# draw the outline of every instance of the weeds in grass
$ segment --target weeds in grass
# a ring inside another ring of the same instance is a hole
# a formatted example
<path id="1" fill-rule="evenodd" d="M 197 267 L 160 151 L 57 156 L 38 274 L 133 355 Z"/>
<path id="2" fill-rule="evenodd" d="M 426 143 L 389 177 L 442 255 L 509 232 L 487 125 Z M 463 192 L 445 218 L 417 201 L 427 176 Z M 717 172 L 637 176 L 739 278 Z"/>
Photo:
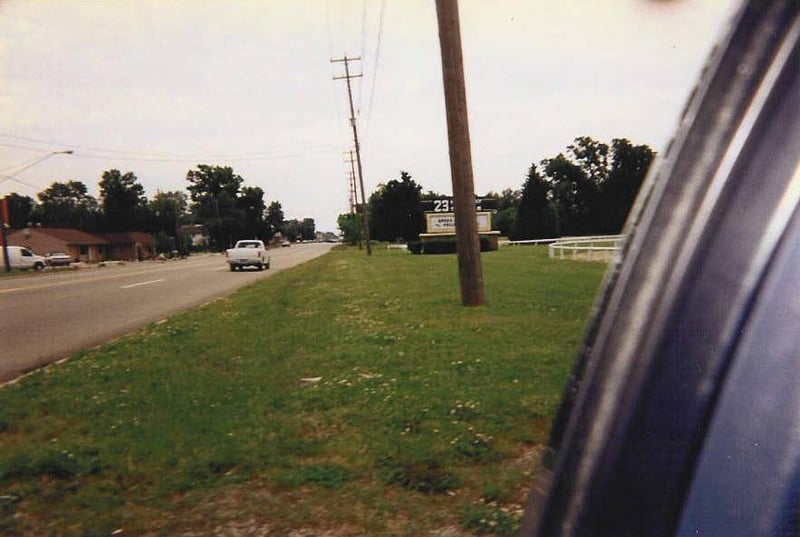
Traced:
<path id="1" fill-rule="evenodd" d="M 379 465 L 382 469 L 387 484 L 399 486 L 409 490 L 425 493 L 442 494 L 459 487 L 460 481 L 456 475 L 442 467 L 442 463 L 438 459 L 428 458 L 416 460 L 397 460 L 391 457 L 385 457 L 379 461 Z"/>
<path id="2" fill-rule="evenodd" d="M 516 535 L 519 529 L 519 523 L 523 511 L 520 505 L 509 507 L 501 506 L 494 501 L 483 502 L 471 503 L 463 506 L 460 520 L 463 528 L 477 535 L 496 535 L 506 537 Z"/>
<path id="3" fill-rule="evenodd" d="M 475 432 L 470 428 L 467 432 L 454 438 L 450 443 L 459 457 L 472 464 L 479 464 L 500 461 L 503 455 L 497 451 L 493 445 L 493 436 Z"/>
<path id="4" fill-rule="evenodd" d="M 347 468 L 342 465 L 327 463 L 313 465 L 303 466 L 287 469 L 286 473 L 279 478 L 279 483 L 285 486 L 296 487 L 306 485 L 314 485 L 336 490 L 339 489 L 353 478 L 352 472 Z"/>

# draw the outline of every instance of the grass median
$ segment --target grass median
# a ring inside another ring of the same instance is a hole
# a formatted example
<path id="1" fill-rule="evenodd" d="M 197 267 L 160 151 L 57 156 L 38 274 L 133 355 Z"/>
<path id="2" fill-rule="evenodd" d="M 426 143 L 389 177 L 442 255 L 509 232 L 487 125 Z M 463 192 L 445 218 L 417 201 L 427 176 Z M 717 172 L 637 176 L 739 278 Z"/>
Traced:
<path id="1" fill-rule="evenodd" d="M 369 258 L 357 249 L 342 249 L 241 290 L 234 295 L 174 317 L 98 349 L 82 353 L 0 390 L 0 535 L 247 535 L 251 534 L 338 535 L 430 535 L 511 534 L 518 523 L 523 501 L 604 270 L 603 264 L 548 260 L 545 247 L 508 248 L 482 255 L 488 306 L 468 309 L 460 305 L 455 255 L 421 256 L 379 249 Z"/>

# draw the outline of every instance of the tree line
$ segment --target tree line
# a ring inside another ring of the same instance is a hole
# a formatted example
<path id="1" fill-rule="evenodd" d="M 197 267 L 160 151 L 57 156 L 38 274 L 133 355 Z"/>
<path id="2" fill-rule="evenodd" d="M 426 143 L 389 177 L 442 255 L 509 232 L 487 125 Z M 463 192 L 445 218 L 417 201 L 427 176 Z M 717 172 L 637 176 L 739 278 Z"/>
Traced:
<path id="1" fill-rule="evenodd" d="M 576 235 L 615 234 L 620 232 L 655 154 L 648 145 L 636 145 L 624 138 L 614 138 L 609 145 L 585 136 L 577 138 L 560 154 L 531 165 L 520 189 L 504 189 L 501 193 L 489 192 L 482 198 L 491 200 L 494 207 L 493 228 L 513 240 L 521 240 Z M 423 201 L 447 197 L 431 191 L 424 193 L 422 185 L 414 181 L 409 173 L 402 171 L 399 179 L 381 183 L 368 200 L 371 237 L 380 241 L 416 241 L 425 228 Z M 337 220 L 345 241 L 355 244 L 359 240 L 360 214 L 341 214 Z"/>
<path id="2" fill-rule="evenodd" d="M 184 191 L 158 191 L 149 199 L 135 174 L 114 169 L 103 172 L 99 184 L 99 198 L 92 196 L 83 182 L 74 180 L 55 182 L 37 195 L 38 200 L 15 193 L 6 196 L 9 207 L 10 227 L 17 229 L 32 225 L 73 228 L 89 232 L 106 233 L 133 231 L 143 231 L 156 234 L 156 251 L 187 251 L 191 245 L 189 234 L 180 232 L 183 225 L 199 224 L 205 227 L 209 249 L 222 250 L 241 238 L 258 238 L 268 242 L 278 233 L 291 240 L 312 240 L 316 237 L 314 218 L 286 219 L 280 201 L 266 203 L 264 189 L 244 185 L 244 180 L 229 167 L 201 164 L 186 174 L 188 196 Z"/>

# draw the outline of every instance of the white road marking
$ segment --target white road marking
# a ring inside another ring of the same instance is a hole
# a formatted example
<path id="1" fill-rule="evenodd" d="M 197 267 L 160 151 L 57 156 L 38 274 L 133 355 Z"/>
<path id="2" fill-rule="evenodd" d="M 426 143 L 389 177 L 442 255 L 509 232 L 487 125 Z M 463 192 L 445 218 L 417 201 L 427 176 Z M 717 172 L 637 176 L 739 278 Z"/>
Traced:
<path id="1" fill-rule="evenodd" d="M 88 269 L 80 271 L 80 274 L 74 274 L 75 278 L 70 280 L 44 283 L 4 289 L 0 289 L 0 294 L 10 293 L 58 287 L 105 280 L 127 278 L 140 274 L 147 274 L 153 272 L 153 268 L 148 268 L 132 272 L 125 271 L 118 273 L 99 275 L 96 274 L 107 269 Z M 184 264 L 177 264 L 173 267 L 158 267 L 158 272 L 181 270 L 185 270 L 196 267 L 200 263 L 193 263 L 188 266 Z"/>
<path id="2" fill-rule="evenodd" d="M 143 282 L 132 284 L 121 286 L 121 289 L 128 289 L 146 285 L 149 285 L 162 282 L 166 280 L 163 279 L 156 279 L 158 280 L 154 280 Z"/>

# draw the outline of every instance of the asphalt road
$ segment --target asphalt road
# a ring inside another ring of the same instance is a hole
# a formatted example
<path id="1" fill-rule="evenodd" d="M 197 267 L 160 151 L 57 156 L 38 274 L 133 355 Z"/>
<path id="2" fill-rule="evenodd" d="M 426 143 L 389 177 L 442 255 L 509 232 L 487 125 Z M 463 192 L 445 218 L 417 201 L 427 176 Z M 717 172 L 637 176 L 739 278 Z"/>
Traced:
<path id="1" fill-rule="evenodd" d="M 271 268 L 260 272 L 254 269 L 230 272 L 222 254 L 197 255 L 183 260 L 153 261 L 67 271 L 46 271 L 28 276 L 0 278 L 0 382 L 11 380 L 29 371 L 68 356 L 73 353 L 109 341 L 173 314 L 229 294 L 238 288 L 324 254 L 330 250 L 332 243 L 308 243 L 270 250 Z"/>

